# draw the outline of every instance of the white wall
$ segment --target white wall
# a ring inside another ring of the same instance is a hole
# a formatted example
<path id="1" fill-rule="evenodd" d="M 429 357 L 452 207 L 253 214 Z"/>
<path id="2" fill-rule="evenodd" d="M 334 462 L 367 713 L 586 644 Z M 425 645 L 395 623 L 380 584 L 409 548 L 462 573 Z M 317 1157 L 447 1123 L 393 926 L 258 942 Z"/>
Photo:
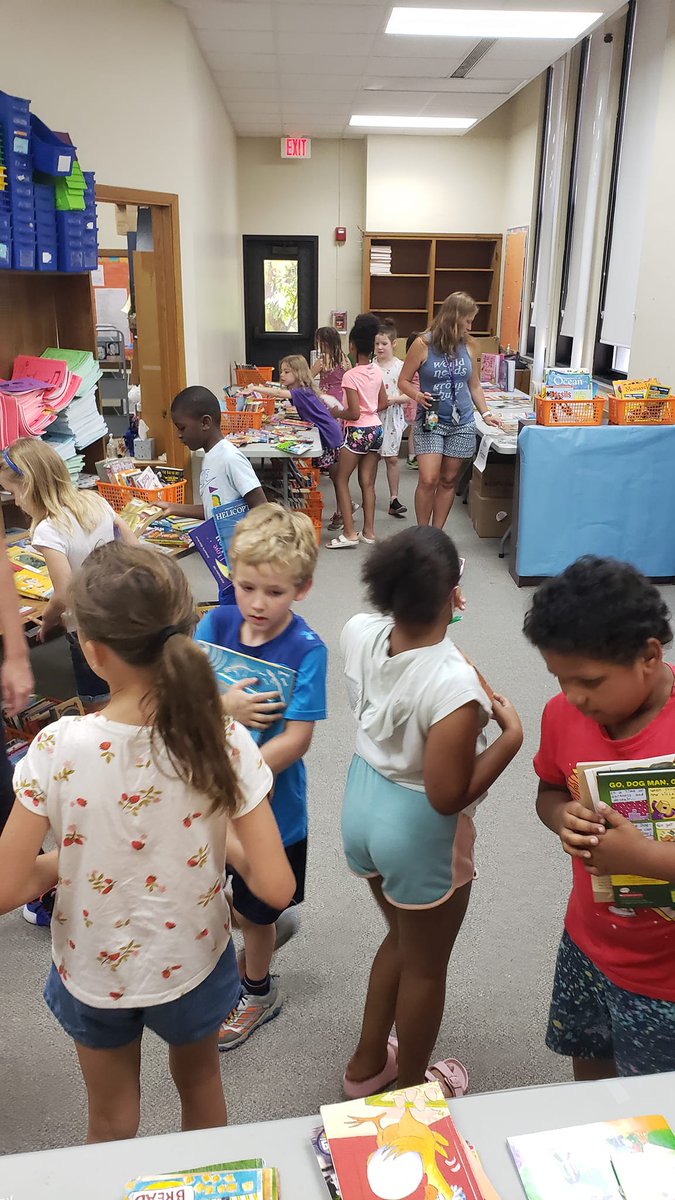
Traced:
<path id="1" fill-rule="evenodd" d="M 240 226 L 241 234 L 319 236 L 319 287 L 318 310 L 319 324 L 329 324 L 331 310 L 347 310 L 350 320 L 361 310 L 362 285 L 361 228 L 365 219 L 365 140 L 313 139 L 311 159 L 300 161 L 280 159 L 280 139 L 244 138 L 237 141 Z M 347 226 L 347 243 L 336 246 L 333 230 L 339 225 Z"/>
<path id="2" fill-rule="evenodd" d="M 630 357 L 630 376 L 634 378 L 657 377 L 675 388 L 675 370 L 672 351 L 673 304 L 672 299 L 672 281 L 675 276 L 675 238 L 673 230 L 673 190 L 675 186 L 675 160 L 673 156 L 673 123 L 675 116 L 675 0 L 670 0 L 670 21 L 665 48 L 659 100 L 654 116 L 655 124 L 654 145 L 650 177 L 655 186 L 649 186 L 645 227 L 637 295 L 636 314 Z"/>
<path id="3" fill-rule="evenodd" d="M 544 86 L 543 74 L 529 84 L 507 103 L 502 110 L 506 125 L 506 135 L 502 197 L 502 230 L 524 226 L 530 226 L 535 198 L 535 173 L 538 154 L 540 115 Z"/>
<path id="4" fill-rule="evenodd" d="M 505 124 L 502 109 L 482 122 L 474 131 L 461 136 L 369 136 L 367 140 L 367 182 L 366 227 L 369 232 L 474 233 L 497 233 L 502 229 L 503 179 L 505 160 Z"/>
<path id="5" fill-rule="evenodd" d="M 158 0 L 57 0 L 0 0 L 3 90 L 31 98 L 33 110 L 52 127 L 70 131 L 85 169 L 94 169 L 99 183 L 177 193 L 180 199 L 181 245 L 188 380 L 218 389 L 229 375 L 229 360 L 241 352 L 241 293 L 238 236 L 235 137 L 219 96 L 182 11 Z"/>

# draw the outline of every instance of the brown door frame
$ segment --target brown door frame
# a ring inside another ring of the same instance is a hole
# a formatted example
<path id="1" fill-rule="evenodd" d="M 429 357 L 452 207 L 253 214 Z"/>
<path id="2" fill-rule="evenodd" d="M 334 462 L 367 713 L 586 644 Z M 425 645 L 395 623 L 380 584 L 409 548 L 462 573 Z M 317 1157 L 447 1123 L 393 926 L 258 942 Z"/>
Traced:
<path id="1" fill-rule="evenodd" d="M 151 211 L 154 253 L 156 266 L 161 360 L 166 392 L 166 407 L 162 409 L 168 464 L 185 468 L 189 494 L 191 491 L 190 454 L 179 440 L 170 415 L 170 399 L 185 388 L 187 380 L 185 354 L 182 281 L 180 247 L 179 197 L 175 194 L 96 184 L 96 202 L 149 207 Z"/>

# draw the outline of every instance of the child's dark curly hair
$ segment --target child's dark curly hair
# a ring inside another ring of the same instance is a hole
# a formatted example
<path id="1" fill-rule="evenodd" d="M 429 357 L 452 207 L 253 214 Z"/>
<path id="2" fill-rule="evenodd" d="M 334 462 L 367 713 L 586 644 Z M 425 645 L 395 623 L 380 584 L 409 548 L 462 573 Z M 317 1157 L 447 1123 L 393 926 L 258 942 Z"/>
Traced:
<path id="1" fill-rule="evenodd" d="M 375 339 L 380 328 L 380 319 L 371 313 L 362 313 L 357 316 L 349 334 L 349 344 L 354 346 L 357 352 L 364 355 L 373 355 Z"/>
<path id="2" fill-rule="evenodd" d="M 414 625 L 428 625 L 435 621 L 460 579 L 460 566 L 458 554 L 453 542 L 443 531 L 430 527 L 413 527 L 379 543 L 369 556 L 362 570 L 362 577 L 367 589 L 369 600 L 380 612 L 393 615 L 393 619 Z"/>
<path id="3" fill-rule="evenodd" d="M 524 634 L 539 650 L 586 657 L 619 665 L 630 665 L 640 655 L 649 639 L 656 638 L 663 646 L 672 640 L 670 613 L 657 588 L 631 565 L 609 558 L 584 555 L 559 575 L 546 581 L 536 592 L 524 623 Z"/>

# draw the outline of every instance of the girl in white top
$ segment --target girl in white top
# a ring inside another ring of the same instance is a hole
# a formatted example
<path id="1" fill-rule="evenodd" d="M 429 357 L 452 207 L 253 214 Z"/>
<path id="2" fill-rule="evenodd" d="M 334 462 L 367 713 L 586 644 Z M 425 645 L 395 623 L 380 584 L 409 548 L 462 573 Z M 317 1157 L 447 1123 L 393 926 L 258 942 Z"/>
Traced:
<path id="1" fill-rule="evenodd" d="M 383 376 L 387 397 L 388 407 L 382 415 L 383 439 L 380 454 L 385 463 L 390 496 L 389 515 L 404 520 L 408 509 L 399 501 L 400 475 L 399 453 L 403 434 L 407 423 L 405 413 L 408 398 L 400 393 L 398 382 L 404 361 L 395 356 L 394 351 L 398 332 L 392 320 L 383 322 L 375 339 L 375 358 Z"/>
<path id="2" fill-rule="evenodd" d="M 450 640 L 448 630 L 458 598 L 460 565 L 455 546 L 441 530 L 417 526 L 379 544 L 366 561 L 363 573 L 370 600 L 380 615 L 360 614 L 350 620 L 341 634 L 349 701 L 358 725 L 356 752 L 350 768 L 343 808 L 343 842 L 350 868 L 366 879 L 389 928 L 372 966 L 359 1046 L 348 1064 L 343 1087 L 350 1098 L 382 1091 L 397 1078 L 399 1088 L 419 1083 L 424 1077 L 443 1014 L 448 960 L 467 908 L 473 875 L 474 824 L 468 812 L 514 757 L 522 742 L 521 722 L 511 704 L 499 695 L 490 703 L 475 671 Z M 435 1066 L 455 1091 L 468 1085 L 466 1070 L 455 1059 Z M 503 732 L 487 749 L 482 732 L 492 715 Z M 395 1021 L 398 1043 L 388 1035 Z"/>
<path id="3" fill-rule="evenodd" d="M 0 842 L 0 913 L 57 884 L 51 931 L 53 966 L 44 992 L 48 1005 L 75 1043 L 89 1098 L 89 1142 L 134 1137 L 139 1123 L 140 1039 L 145 1026 L 169 1043 L 170 1069 L 181 1098 L 183 1129 L 220 1126 L 227 1122 L 219 1065 L 218 1029 L 241 996 L 223 877 L 225 851 L 257 896 L 280 909 L 289 904 L 295 884 L 267 798 L 273 777 L 247 731 L 223 715 L 215 677 L 202 651 L 192 639 L 197 617 L 187 580 L 177 564 L 146 549 L 113 542 L 94 550 L 72 582 L 72 603 L 84 652 L 93 669 L 109 683 L 112 699 L 102 713 L 63 718 L 40 733 L 15 772 L 16 801 Z M 49 829 L 58 849 L 37 857 Z"/>
<path id="4" fill-rule="evenodd" d="M 0 455 L 0 485 L 12 493 L 18 506 L 32 519 L 30 534 L 32 545 L 44 555 L 54 590 L 42 616 L 40 641 L 56 628 L 65 623 L 78 693 L 85 704 L 99 703 L 107 697 L 107 686 L 88 667 L 81 653 L 73 623 L 67 612 L 67 593 L 72 574 L 79 569 L 93 549 L 118 537 L 134 545 L 138 541 L 128 526 L 97 492 L 79 490 L 72 482 L 65 462 L 55 450 L 39 438 L 20 438 Z"/>

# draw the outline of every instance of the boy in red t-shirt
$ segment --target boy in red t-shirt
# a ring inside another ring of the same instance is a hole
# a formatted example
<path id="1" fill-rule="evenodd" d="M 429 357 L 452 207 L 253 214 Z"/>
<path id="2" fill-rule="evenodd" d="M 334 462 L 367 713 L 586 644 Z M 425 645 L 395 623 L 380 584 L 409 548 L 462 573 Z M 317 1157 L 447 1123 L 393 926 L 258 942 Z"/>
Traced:
<path id="1" fill-rule="evenodd" d="M 576 769 L 579 762 L 640 759 L 655 756 L 675 756 L 675 668 L 663 661 L 663 647 L 673 639 L 668 610 L 657 589 L 632 567 L 611 559 L 584 557 L 538 588 L 525 621 L 524 633 L 538 649 L 563 690 L 544 709 L 540 747 L 533 763 L 540 780 L 536 808 L 542 822 L 557 834 L 573 862 L 573 882 L 557 964 L 547 1038 L 550 1050 L 573 1058 L 575 1080 L 675 1070 L 675 909 L 629 909 L 593 902 L 591 875 L 636 874 L 675 882 L 675 844 L 648 840 L 631 822 L 609 807 L 595 816 L 581 803 Z"/>

